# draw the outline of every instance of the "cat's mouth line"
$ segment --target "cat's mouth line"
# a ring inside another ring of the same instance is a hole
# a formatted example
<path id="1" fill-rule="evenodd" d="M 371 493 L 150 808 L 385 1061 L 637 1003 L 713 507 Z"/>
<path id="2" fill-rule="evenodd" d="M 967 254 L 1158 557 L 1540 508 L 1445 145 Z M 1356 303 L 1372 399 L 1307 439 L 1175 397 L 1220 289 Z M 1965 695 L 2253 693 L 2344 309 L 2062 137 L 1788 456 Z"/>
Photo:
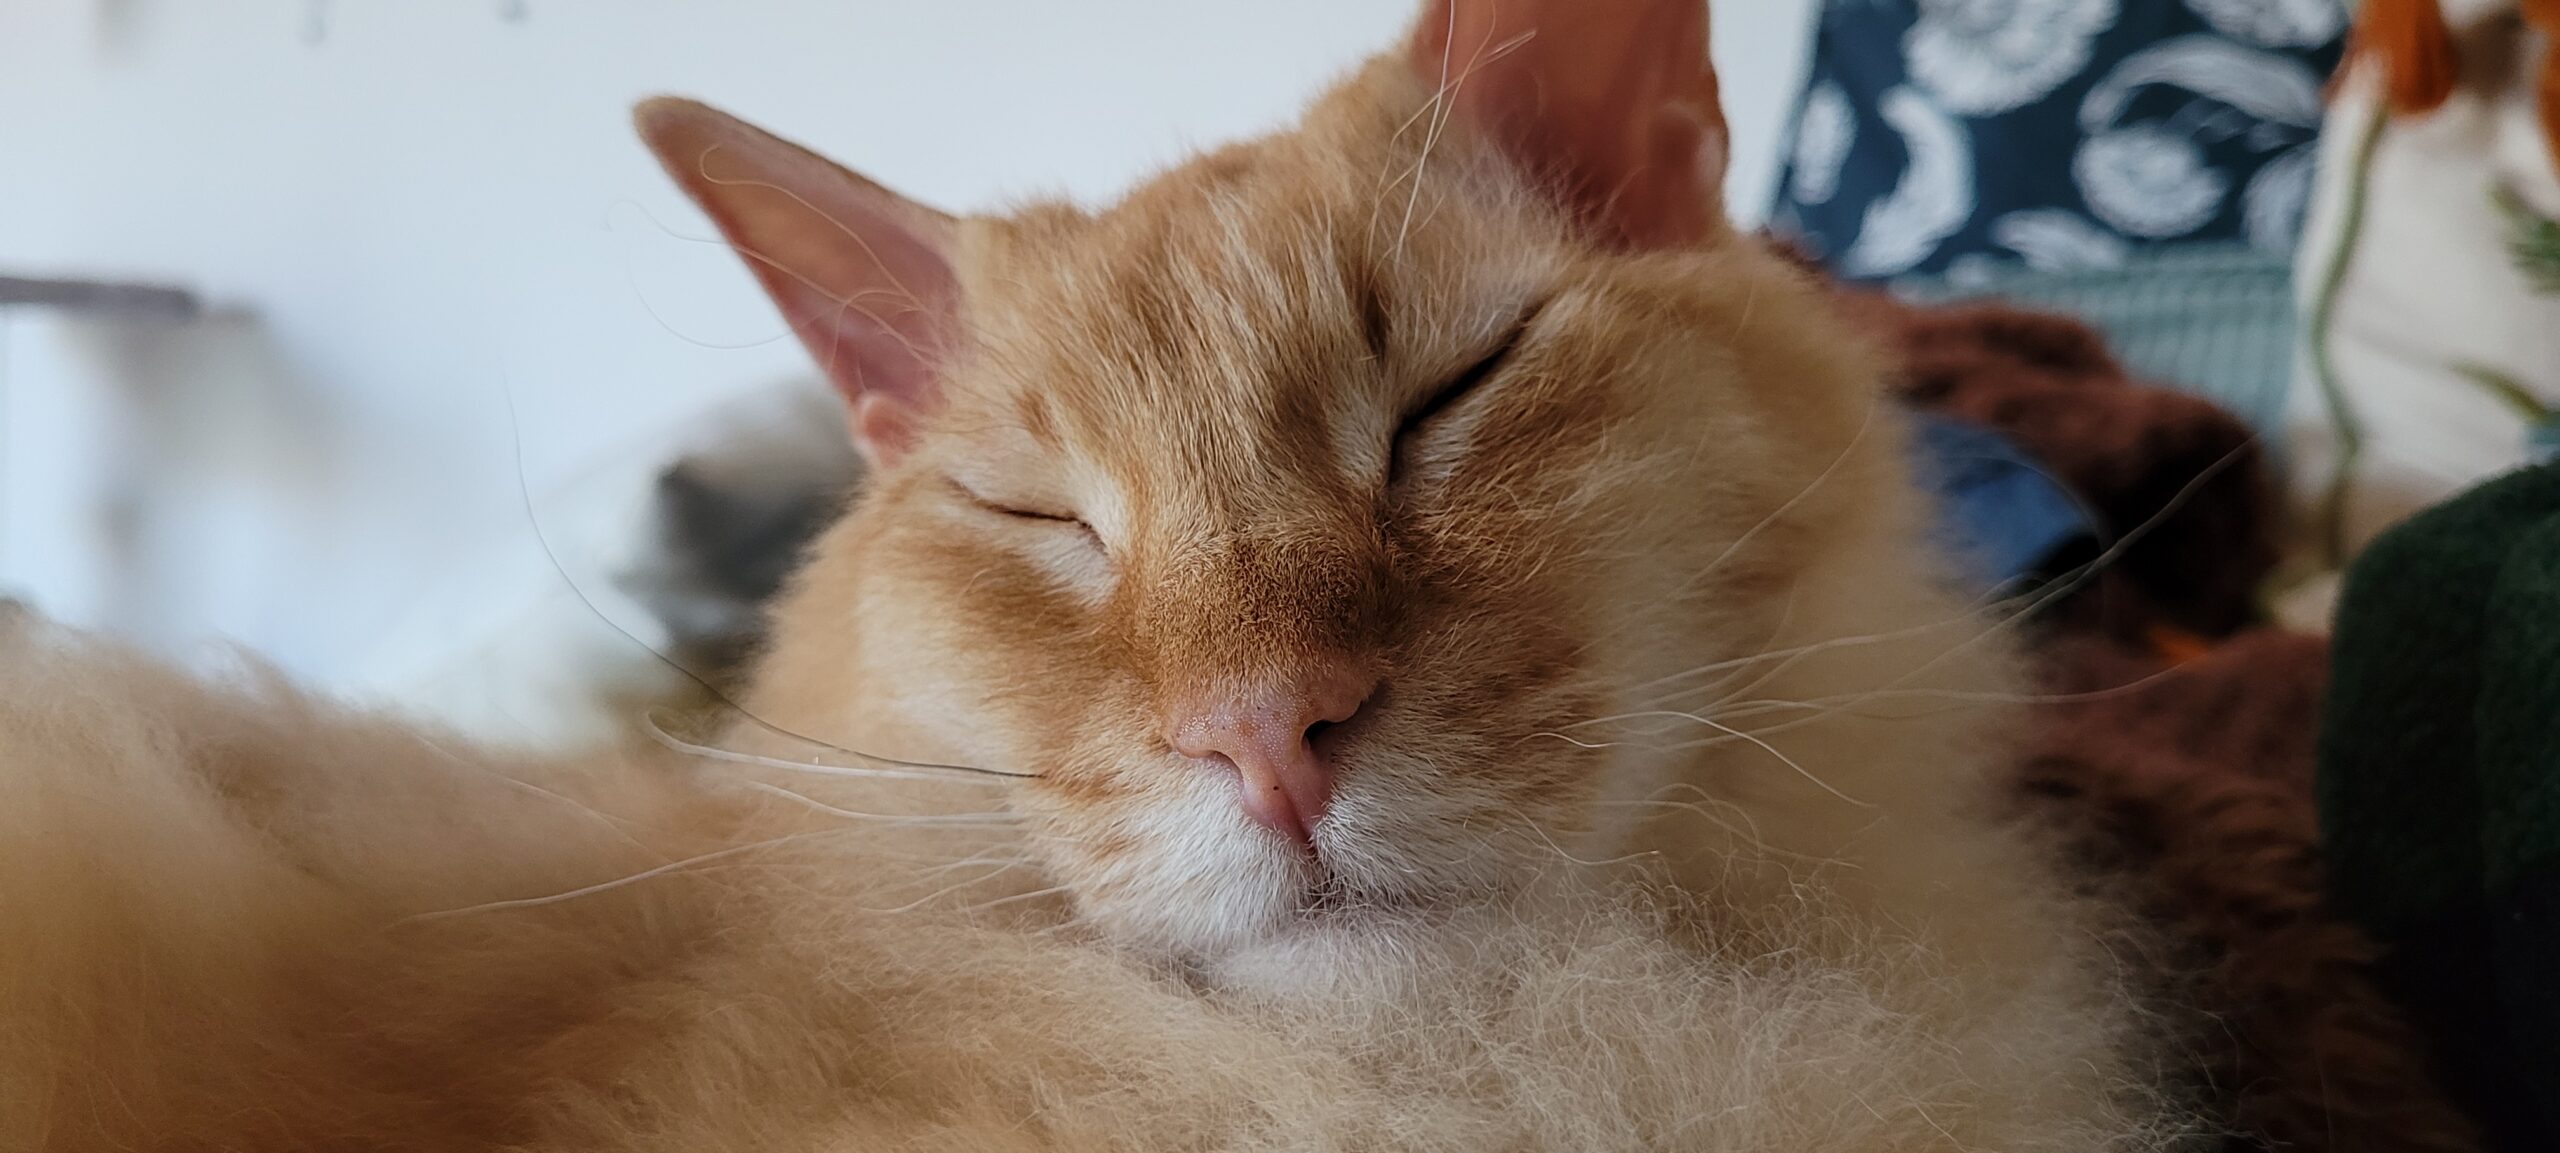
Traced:
<path id="1" fill-rule="evenodd" d="M 1328 920 L 1392 907 L 1388 902 L 1370 894 L 1356 894 L 1328 873 L 1324 879 L 1302 890 L 1297 906 L 1297 916 L 1303 921 Z"/>
<path id="2" fill-rule="evenodd" d="M 1362 877 L 1344 868 L 1342 862 L 1324 850 L 1319 837 L 1316 849 L 1300 862 L 1308 873 L 1296 896 L 1295 911 L 1300 920 L 1323 920 L 1360 915 L 1418 911 L 1436 903 L 1434 891 L 1423 887 L 1379 883 L 1374 876 Z"/>

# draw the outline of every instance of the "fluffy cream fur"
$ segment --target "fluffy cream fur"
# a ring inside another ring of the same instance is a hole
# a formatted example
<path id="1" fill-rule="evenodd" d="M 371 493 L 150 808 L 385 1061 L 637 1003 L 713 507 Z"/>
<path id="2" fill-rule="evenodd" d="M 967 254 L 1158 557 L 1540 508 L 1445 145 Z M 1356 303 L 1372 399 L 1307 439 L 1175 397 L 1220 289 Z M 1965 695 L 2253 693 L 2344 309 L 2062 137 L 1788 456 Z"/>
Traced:
<path id="1" fill-rule="evenodd" d="M 745 715 L 706 741 L 519 762 L 310 701 L 252 671 L 193 678 L 19 618 L 0 647 L 0 1145 L 56 1150 L 1487 1149 L 2152 1150 L 2192 1135 L 2158 1085 L 2167 1050 L 2121 974 L 2120 923 L 1989 811 L 2012 677 L 1997 624 L 1940 592 L 1871 366 L 1794 273 L 1697 217 L 1720 146 L 1693 3 L 1605 0 L 1606 19 L 1554 22 L 1555 4 L 1437 4 L 1412 52 L 1349 78 L 1294 131 L 1192 161 L 1101 214 L 1040 205 L 1003 219 L 946 220 L 698 105 L 651 105 L 642 127 L 845 381 L 877 482 L 796 581 Z M 1367 661 L 1387 690 L 1337 735 L 1338 796 L 1305 854 L 1240 816 L 1231 781 L 1173 754 L 1160 735 L 1163 701 L 1318 654 Z M 1513 351 L 1419 429 L 1398 422 L 1516 330 Z M 1543 49 L 1468 55 L 1448 45 L 1505 44 L 1517 13 L 1545 14 Z M 1621 119 L 1634 157 L 1582 146 Z M 1633 64 L 1626 85 L 1576 73 L 1594 59 Z M 1455 96 L 1428 62 L 1454 58 L 1475 87 Z M 980 770 L 896 768 L 842 748 Z"/>
<path id="2" fill-rule="evenodd" d="M 1273 940 L 1187 974 L 1066 931 L 918 908 L 867 872 L 917 867 L 856 826 L 786 817 L 669 761 L 618 755 L 596 770 L 461 761 L 416 735 L 338 713 L 274 687 L 208 688 L 97 645 L 21 623 L 7 640 L 5 729 L 10 745 L 0 948 L 0 1134 L 32 1149 L 1376 1149 L 2140 1149 L 2167 1143 L 2172 1122 L 2143 1088 L 2142 1037 L 2082 920 L 2054 901 L 1998 936 L 2055 934 L 2000 976 L 1807 887 L 1785 915 L 1745 917 L 1578 873 L 1483 906 L 1351 921 Z M 807 837 L 570 900 L 539 900 L 713 846 Z M 443 915 L 517 897 L 537 903 Z"/>

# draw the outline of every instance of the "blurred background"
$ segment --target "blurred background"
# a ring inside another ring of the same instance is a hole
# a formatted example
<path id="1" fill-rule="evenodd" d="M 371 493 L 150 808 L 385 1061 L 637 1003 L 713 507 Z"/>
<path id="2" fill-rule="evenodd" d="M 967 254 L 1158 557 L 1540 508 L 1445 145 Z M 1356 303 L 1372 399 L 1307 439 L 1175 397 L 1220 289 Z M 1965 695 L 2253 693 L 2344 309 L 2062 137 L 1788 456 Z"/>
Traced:
<path id="1" fill-rule="evenodd" d="M 628 629 L 650 631 L 613 582 L 654 474 L 732 400 L 801 376 L 804 355 L 703 220 L 669 186 L 627 130 L 627 106 L 651 92 L 695 94 L 806 143 L 947 210 L 991 209 L 1028 192 L 1102 201 L 1188 149 L 1278 127 L 1328 79 L 1399 37 L 1411 6 L 1374 0 L 1162 0 L 1074 5 L 1028 0 L 679 3 L 663 0 L 12 0 L 0 5 L 0 276 L 173 288 L 0 307 L 0 588 L 60 617 L 183 655 L 219 638 L 248 646 L 308 683 L 374 697 L 483 696 L 454 676 L 494 648 L 542 662 L 628 643 L 577 603 L 530 530 L 527 496 L 568 576 Z M 1715 41 L 1737 140 L 1733 201 L 1745 219 L 1762 214 L 1814 24 L 1811 0 L 1752 0 L 1719 6 Z M 514 684 L 491 699 L 451 704 L 484 720 L 543 711 Z"/>

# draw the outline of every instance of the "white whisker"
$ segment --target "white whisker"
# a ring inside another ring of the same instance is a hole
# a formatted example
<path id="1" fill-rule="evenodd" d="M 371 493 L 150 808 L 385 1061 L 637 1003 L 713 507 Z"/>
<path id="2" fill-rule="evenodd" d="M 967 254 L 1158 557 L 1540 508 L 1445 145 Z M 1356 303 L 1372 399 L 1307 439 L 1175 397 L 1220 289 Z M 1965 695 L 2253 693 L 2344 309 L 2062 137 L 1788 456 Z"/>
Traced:
<path id="1" fill-rule="evenodd" d="M 941 871 L 954 870 L 971 865 L 992 865 L 987 871 L 964 879 L 903 904 L 885 908 L 869 908 L 864 911 L 884 915 L 893 915 L 915 911 L 975 885 L 983 883 L 1018 868 L 1026 867 L 1034 863 L 1024 859 L 990 859 L 974 857 L 954 862 Z"/>
<path id="2" fill-rule="evenodd" d="M 1776 758 L 1806 780 L 1837 799 L 1857 807 L 1871 809 L 1877 807 L 1872 803 L 1849 796 L 1811 772 L 1802 765 L 1760 737 L 1729 726 L 1700 715 L 1691 714 L 1688 718 L 1754 745 Z"/>
<path id="3" fill-rule="evenodd" d="M 424 923 L 481 913 L 548 906 L 603 893 L 718 861 L 821 836 L 836 835 L 855 830 L 831 829 L 799 833 L 721 849 L 666 863 L 615 879 L 543 896 L 503 900 L 414 915 L 400 919 L 397 924 Z"/>
<path id="4" fill-rule="evenodd" d="M 1589 868 L 1605 868 L 1660 856 L 1658 852 L 1647 850 L 1596 860 L 1585 860 L 1566 850 L 1535 822 L 1523 821 L 1524 825 L 1560 858 L 1574 865 Z"/>
<path id="5" fill-rule="evenodd" d="M 971 827 L 998 827 L 1020 823 L 1021 817 L 1017 814 L 999 811 L 955 814 L 882 814 L 846 809 L 820 801 L 789 789 L 759 781 L 741 780 L 732 783 L 751 790 L 785 798 L 816 811 L 847 819 L 873 822 L 882 827 L 935 826 Z"/>
<path id="6" fill-rule="evenodd" d="M 1022 780 L 1035 778 L 1038 774 L 956 765 L 904 761 L 839 749 L 835 751 L 876 763 L 861 765 L 834 765 L 818 761 L 800 762 L 719 748 L 688 741 L 666 732 L 653 712 L 642 717 L 642 728 L 657 742 L 673 750 L 706 759 L 815 775 L 871 779 L 939 780 Z"/>
<path id="7" fill-rule="evenodd" d="M 1709 576 L 1761 533 L 1782 520 L 1834 476 L 1853 456 L 1866 437 L 1874 421 L 1877 409 L 1883 402 L 1880 396 L 1871 396 L 1866 414 L 1850 440 L 1827 466 L 1797 493 L 1728 545 L 1725 550 L 1670 594 L 1674 598 L 1683 595 Z"/>

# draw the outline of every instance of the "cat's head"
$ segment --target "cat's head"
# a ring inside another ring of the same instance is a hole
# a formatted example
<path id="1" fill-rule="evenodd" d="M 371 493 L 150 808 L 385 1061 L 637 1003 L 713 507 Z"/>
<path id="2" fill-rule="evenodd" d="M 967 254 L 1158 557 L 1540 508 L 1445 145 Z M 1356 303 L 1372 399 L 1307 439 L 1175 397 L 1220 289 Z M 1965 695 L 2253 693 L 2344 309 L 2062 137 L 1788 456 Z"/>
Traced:
<path id="1" fill-rule="evenodd" d="M 1404 50 L 1373 62 L 1321 98 L 1294 130 L 1194 158 L 1100 212 L 1040 202 L 1004 217 L 947 218 L 701 105 L 659 100 L 640 109 L 643 136 L 737 246 L 849 402 L 851 433 L 877 468 L 871 489 L 817 548 L 779 612 L 756 706 L 784 723 L 876 752 L 1039 772 L 1017 791 L 1055 875 L 1094 922 L 1131 940 L 1207 952 L 1351 909 L 1476 899 L 1605 847 L 1625 818 L 1602 801 L 1661 781 L 1670 752 L 1594 738 L 1582 722 L 1626 707 L 1635 686 L 1761 644 L 1780 623 L 1825 517 L 1878 496 L 1889 469 L 1842 468 L 1872 412 L 1868 373 L 1796 276 L 1731 232 L 1720 212 L 1725 138 L 1700 0 L 1435 0 Z"/>

